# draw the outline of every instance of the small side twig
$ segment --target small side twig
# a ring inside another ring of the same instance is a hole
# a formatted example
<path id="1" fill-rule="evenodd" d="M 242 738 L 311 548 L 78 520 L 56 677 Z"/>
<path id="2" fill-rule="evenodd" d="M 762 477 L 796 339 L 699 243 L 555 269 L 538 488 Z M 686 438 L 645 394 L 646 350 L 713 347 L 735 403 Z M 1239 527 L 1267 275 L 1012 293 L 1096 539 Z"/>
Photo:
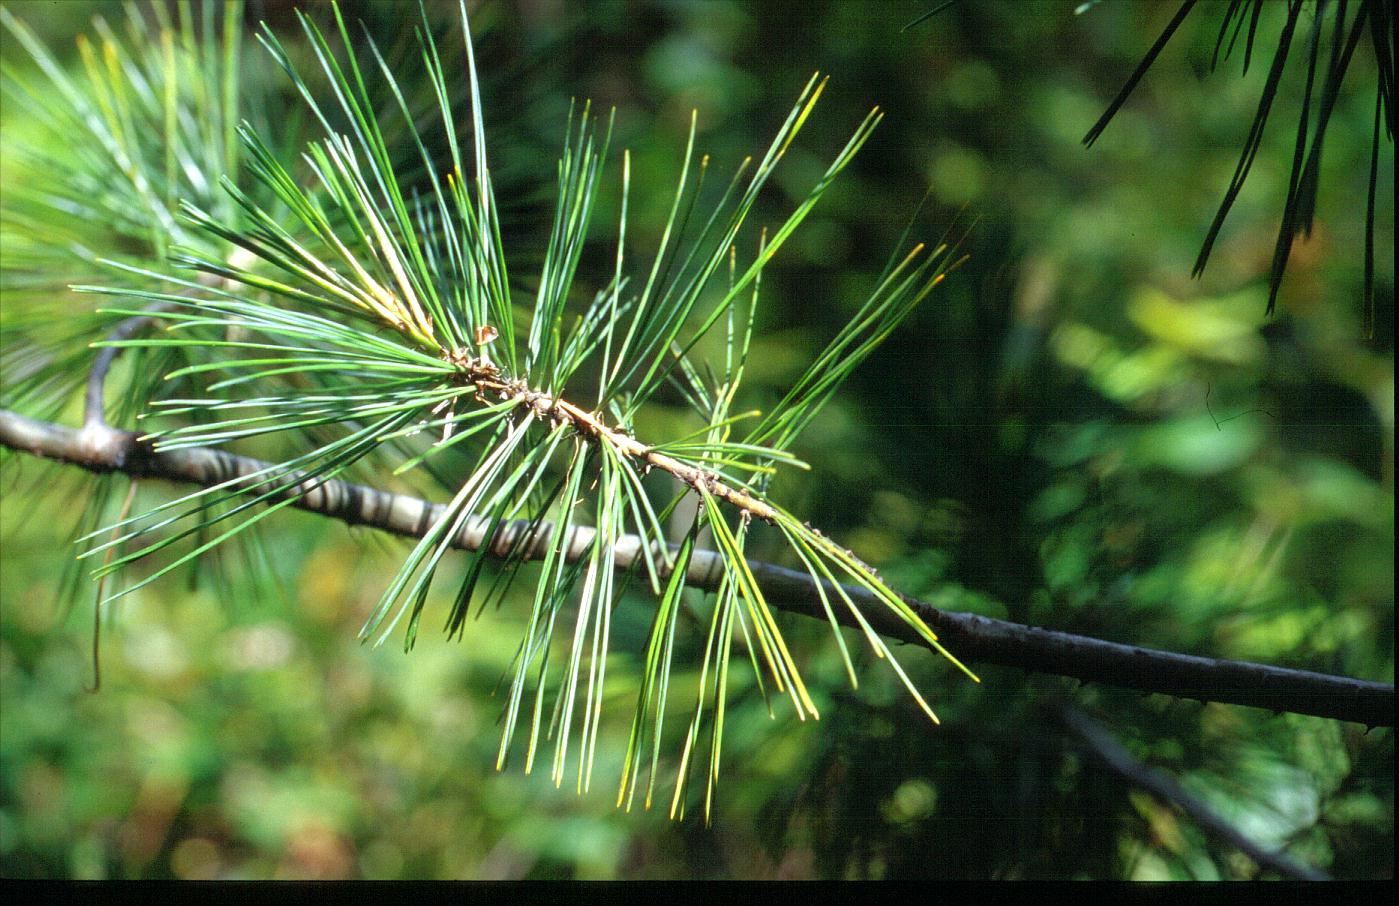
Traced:
<path id="1" fill-rule="evenodd" d="M 102 449 L 121 449 L 117 442 L 119 434 L 107 421 L 105 415 L 105 381 L 115 360 L 121 355 L 125 348 L 120 346 L 105 346 L 99 348 L 88 375 L 85 392 L 82 436 L 86 442 Z M 105 337 L 105 342 L 116 342 L 131 339 L 156 321 L 158 314 L 175 309 L 174 303 L 157 301 L 146 308 L 146 314 L 129 317 L 118 323 Z M 89 691 L 95 693 L 101 689 L 101 674 L 100 651 L 104 593 L 107 576 L 97 582 L 92 642 L 93 683 Z M 133 477 L 117 520 L 125 519 L 134 500 L 138 479 Z M 105 555 L 104 564 L 110 562 L 116 549 L 112 547 Z"/>
<path id="2" fill-rule="evenodd" d="M 1100 724 L 1073 706 L 1061 703 L 1052 708 L 1059 720 L 1076 738 L 1082 748 L 1119 777 L 1186 815 L 1210 836 L 1242 852 L 1261 867 L 1289 879 L 1313 881 L 1331 880 L 1330 875 L 1296 860 L 1282 852 L 1268 849 L 1246 836 L 1173 778 L 1138 761 Z"/>
<path id="3" fill-rule="evenodd" d="M 99 349 L 88 374 L 84 399 L 83 423 L 79 441 L 91 463 L 106 465 L 109 470 L 125 470 L 130 456 L 149 454 L 149 444 L 132 445 L 126 442 L 122 432 L 112 427 L 105 418 L 105 382 L 113 364 L 126 348 L 119 346 L 104 346 Z M 172 310 L 176 306 L 168 302 L 159 302 L 148 306 L 146 314 L 130 317 L 118 323 L 105 338 L 103 342 L 116 342 L 130 339 L 153 323 L 161 312 Z"/>
<path id="4" fill-rule="evenodd" d="M 126 347 L 116 346 L 101 346 L 98 351 L 88 375 L 84 404 L 84 429 L 111 429 L 105 418 L 105 380 L 114 361 L 124 352 Z M 144 314 L 130 317 L 118 323 L 103 340 L 107 343 L 119 342 L 131 339 L 156 321 L 159 314 L 173 310 L 175 305 L 169 302 L 157 302 L 147 307 Z"/>
<path id="5" fill-rule="evenodd" d="M 100 691 L 102 680 L 100 653 L 103 610 L 106 582 L 110 575 L 104 575 L 97 581 L 96 588 L 91 653 L 93 672 L 93 683 L 86 691 L 93 693 Z M 133 503 L 139 482 L 139 478 L 132 478 L 129 484 L 126 496 L 117 516 L 118 523 L 126 519 Z M 114 547 L 108 549 L 103 559 L 104 567 L 110 564 L 116 551 Z M 112 536 L 116 536 L 118 529 L 114 527 Z"/>

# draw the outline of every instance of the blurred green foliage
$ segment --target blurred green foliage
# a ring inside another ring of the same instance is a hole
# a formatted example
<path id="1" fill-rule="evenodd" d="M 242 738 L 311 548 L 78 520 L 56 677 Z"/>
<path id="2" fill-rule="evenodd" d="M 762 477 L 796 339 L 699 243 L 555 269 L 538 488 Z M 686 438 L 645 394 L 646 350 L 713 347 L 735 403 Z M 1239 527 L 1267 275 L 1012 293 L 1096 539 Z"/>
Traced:
<path id="1" fill-rule="evenodd" d="M 1393 307 L 1381 305 L 1375 340 L 1360 340 L 1360 259 L 1375 65 L 1358 55 L 1330 131 L 1316 233 L 1294 251 L 1277 318 L 1264 319 L 1265 281 L 1293 140 L 1282 119 L 1274 124 L 1202 281 L 1189 269 L 1247 130 L 1262 73 L 1206 72 L 1215 30 L 1208 14 L 1189 22 L 1091 152 L 1079 141 L 1172 12 L 1171 5 L 1108 0 L 1075 17 L 1073 1 L 967 0 L 906 31 L 930 2 L 522 2 L 483 5 L 484 51 L 513 77 L 487 85 L 498 164 L 522 190 L 509 211 L 527 263 L 546 213 L 552 161 L 571 94 L 618 107 L 616 145 L 631 148 L 635 248 L 654 247 L 693 106 L 719 177 L 763 143 L 813 69 L 832 74 L 827 95 L 763 201 L 769 223 L 801 196 L 871 105 L 889 112 L 870 144 L 769 271 L 753 379 L 776 397 L 874 279 L 926 190 L 914 233 L 933 240 L 951 225 L 971 258 L 855 377 L 800 450 L 816 467 L 779 496 L 877 565 L 894 587 L 937 604 L 1146 646 L 1394 681 Z M 234 556 L 191 580 L 163 581 L 123 600 L 109 617 L 102 691 L 88 695 L 91 591 L 69 612 L 55 605 L 70 556 L 60 541 L 87 479 L 10 455 L 3 463 L 3 575 L 0 579 L 0 874 L 12 877 L 939 877 L 1250 878 L 1258 868 L 1084 755 L 1043 706 L 1068 699 L 1098 717 L 1142 761 L 1177 777 L 1248 835 L 1343 878 L 1393 877 L 1393 731 L 1098 688 L 992 667 L 979 688 L 960 683 L 931 657 L 904 657 L 945 721 L 931 729 L 884 671 L 867 669 L 853 692 L 823 627 L 787 621 L 824 718 L 817 724 L 772 720 L 753 694 L 733 708 L 715 827 L 667 823 L 663 811 L 619 813 L 608 782 L 581 797 L 513 767 L 494 773 L 498 679 L 514 649 L 519 613 L 487 614 L 458 646 L 426 633 L 412 654 L 360 647 L 354 636 L 402 545 L 297 514 L 277 517 L 256 591 Z M 124 15 L 114 3 L 6 3 L 64 54 L 91 14 Z M 648 613 L 641 598 L 619 610 L 614 694 L 622 697 Z M 409 17 L 387 2 L 349 5 L 383 36 Z M 619 764 L 627 730 L 620 719 L 600 741 L 599 763 Z M 288 4 L 268 0 L 253 12 L 290 38 Z M 1393 255 L 1379 255 L 1380 299 L 1393 299 Z M 1380 250 L 1393 248 L 1393 207 L 1381 205 Z M 584 265 L 601 284 L 612 267 L 602 250 Z M 615 222 L 616 192 L 600 204 L 599 225 Z M 1381 167 L 1380 199 L 1393 198 L 1391 167 Z"/>

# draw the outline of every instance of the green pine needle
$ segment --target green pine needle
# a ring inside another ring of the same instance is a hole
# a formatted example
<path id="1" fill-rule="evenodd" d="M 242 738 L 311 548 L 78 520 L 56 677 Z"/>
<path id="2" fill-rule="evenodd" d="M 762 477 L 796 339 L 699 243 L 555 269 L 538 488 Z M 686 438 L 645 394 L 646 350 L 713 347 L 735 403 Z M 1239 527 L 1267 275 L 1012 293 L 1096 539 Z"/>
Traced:
<path id="1" fill-rule="evenodd" d="M 529 772 L 545 739 L 553 740 L 550 779 L 589 789 L 606 709 L 613 615 L 634 575 L 643 577 L 655 601 L 616 799 L 629 809 L 646 770 L 645 807 L 653 801 L 672 700 L 670 685 L 694 592 L 687 570 L 708 544 L 722 571 L 710 601 L 696 696 L 678 759 L 670 814 L 684 815 L 701 748 L 707 748 L 703 801 L 707 821 L 716 799 L 734 645 L 740 642 L 771 711 L 786 697 L 799 719 L 819 717 L 816 703 L 745 554 L 751 535 L 774 529 L 814 581 L 852 686 L 858 675 L 836 614 L 848 613 L 877 657 L 888 661 L 931 720 L 935 713 L 839 581 L 860 587 L 970 676 L 905 602 L 851 552 L 795 518 L 766 496 L 777 471 L 809 468 L 790 448 L 854 369 L 891 334 L 949 271 L 948 249 L 916 246 L 889 269 L 845 326 L 770 413 L 736 410 L 752 340 L 763 272 L 867 140 L 883 114 L 872 110 L 786 221 L 761 233 L 753 259 L 741 263 L 736 242 L 760 194 L 812 112 L 827 82 L 814 74 L 763 156 L 741 166 L 716 207 L 696 211 L 709 158 L 695 162 L 695 117 L 660 242 L 642 280 L 626 250 L 631 158 L 622 153 L 620 213 L 611 282 L 579 306 L 578 268 L 603 180 L 613 122 L 584 102 L 571 109 L 556 177 L 553 223 L 532 300 L 514 297 L 487 159 L 485 126 L 465 4 L 461 5 L 472 137 L 459 136 L 446 67 L 425 20 L 418 31 L 429 118 L 370 38 L 358 56 L 338 6 L 330 36 L 299 15 L 317 71 L 311 79 L 265 26 L 260 38 L 321 130 L 294 161 L 265 127 L 232 119 L 239 67 L 236 20 L 226 18 L 223 42 L 164 27 L 145 64 L 123 55 L 114 41 L 84 52 L 88 82 L 72 83 L 8 12 L 0 15 L 63 93 L 62 115 L 85 126 L 128 178 L 114 199 L 136 207 L 154 253 L 137 258 L 110 256 L 113 279 L 76 288 L 129 303 L 108 309 L 109 317 L 136 315 L 154 303 L 160 330 L 95 345 L 180 355 L 165 375 L 172 392 L 143 402 L 150 436 L 161 451 L 283 437 L 303 450 L 254 475 L 216 485 L 89 533 L 84 557 L 110 555 L 94 572 L 105 576 L 189 538 L 193 546 L 110 598 L 130 593 L 245 531 L 337 475 L 357 467 L 411 474 L 448 462 L 458 475 L 452 498 L 436 512 L 361 628 L 378 645 L 402 628 L 411 649 L 439 571 L 468 528 L 487 527 L 446 618 L 447 633 L 461 635 L 489 552 L 504 558 L 486 599 L 500 601 L 535 551 L 543 554 L 522 639 L 503 682 L 499 769 L 520 749 Z M 636 416 L 665 386 L 677 386 L 701 423 L 666 440 L 635 437 Z M 679 546 L 671 546 L 665 522 L 687 494 L 699 503 Z M 693 350 L 722 324 L 722 362 L 699 362 Z M 150 122 L 178 138 L 157 148 L 140 138 Z M 578 383 L 597 388 L 589 407 L 573 392 Z M 195 116 L 204 104 L 222 112 L 207 124 Z M 203 174 L 198 187 L 180 181 L 187 172 Z M 30 102 L 56 105 L 35 89 Z"/>

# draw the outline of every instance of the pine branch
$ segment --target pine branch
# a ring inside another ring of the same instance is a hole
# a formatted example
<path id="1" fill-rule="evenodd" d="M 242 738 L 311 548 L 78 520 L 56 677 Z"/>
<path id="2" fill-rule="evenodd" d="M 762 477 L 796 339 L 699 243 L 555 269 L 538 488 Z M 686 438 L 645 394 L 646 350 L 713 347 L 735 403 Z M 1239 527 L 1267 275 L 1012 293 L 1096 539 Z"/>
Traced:
<path id="1" fill-rule="evenodd" d="M 736 507 L 745 519 L 755 517 L 775 524 L 778 512 L 765 501 L 727 483 L 715 472 L 689 465 L 648 446 L 621 429 L 610 426 L 598 416 L 562 398 L 531 388 L 525 380 L 507 380 L 491 362 L 462 354 L 452 359 L 461 369 L 461 382 L 476 387 L 479 397 L 491 392 L 504 402 L 511 401 L 519 403 L 540 420 L 557 423 L 566 422 L 580 435 L 594 442 L 606 444 L 617 453 L 641 461 L 644 474 L 654 468 L 668 473 L 682 484 L 703 491 Z"/>
<path id="2" fill-rule="evenodd" d="M 446 623 L 457 634 L 474 602 L 500 601 L 527 560 L 542 561 L 527 628 L 514 660 L 497 766 L 503 766 L 519 730 L 528 773 L 542 738 L 555 740 L 551 777 L 559 785 L 576 746 L 580 793 L 590 782 L 602 709 L 613 607 L 626 584 L 618 570 L 643 571 L 657 600 L 617 803 L 630 805 L 650 749 L 645 805 L 653 801 L 681 597 L 688 587 L 713 594 L 698 691 L 680 759 L 670 814 L 683 817 L 692 773 L 704 771 L 707 820 L 718 776 L 731 654 L 746 651 L 760 692 L 789 696 L 799 719 L 819 716 L 768 604 L 858 629 L 935 723 L 937 718 L 884 639 L 930 647 L 976 680 L 931 628 L 981 660 L 1141 689 L 1393 725 L 1393 687 L 1274 668 L 1155 652 L 931 608 L 897 594 L 860 558 L 766 498 L 778 465 L 804 467 L 788 448 L 849 375 L 954 267 L 947 246 L 916 246 L 883 274 L 863 303 L 777 406 L 746 434 L 732 435 L 734 423 L 759 414 L 733 411 L 747 362 L 762 272 L 868 138 L 882 114 L 873 109 L 783 224 L 759 235 L 757 255 L 740 270 L 736 242 L 753 205 L 822 93 L 825 79 L 813 75 L 756 167 L 745 161 L 695 236 L 688 228 L 709 158 L 693 180 L 694 116 L 673 204 L 643 287 L 625 267 L 630 159 L 624 152 L 614 277 L 574 318 L 575 279 L 611 134 L 611 117 L 595 117 L 588 102 L 570 115 L 559 165 L 555 215 L 533 305 L 524 304 L 506 267 L 465 2 L 458 3 L 470 96 L 471 152 L 463 155 L 461 120 L 425 9 L 420 34 L 425 92 L 399 80 L 371 37 L 359 54 L 336 4 L 332 32 L 300 19 L 325 87 L 313 92 L 290 53 L 264 25 L 262 41 L 324 131 L 293 166 L 263 129 L 239 126 L 249 180 L 190 197 L 175 233 L 172 145 L 130 175 L 139 196 L 164 185 L 164 203 L 153 205 L 153 256 L 104 256 L 116 276 L 71 288 L 126 300 L 102 313 L 132 315 L 107 336 L 89 373 L 83 427 L 76 431 L 0 409 L 0 444 L 100 471 L 192 483 L 202 489 L 83 536 L 99 579 L 188 539 L 167 562 L 103 601 L 139 590 L 289 505 L 417 540 L 360 632 L 382 644 L 400 626 L 411 649 L 439 565 L 450 548 L 474 551 Z M 103 417 L 103 386 L 114 357 L 131 347 L 184 358 L 159 372 L 199 395 L 133 394 L 176 425 L 143 435 L 116 430 Z M 347 482 L 363 461 L 428 468 L 446 449 L 475 460 L 442 505 Z M 635 437 L 636 416 L 663 386 L 674 385 L 706 426 L 650 446 Z M 805 572 L 749 562 L 744 546 L 754 516 L 780 532 Z M 227 451 L 229 440 L 286 437 L 289 459 L 265 464 Z M 682 545 L 669 545 L 661 523 L 690 492 L 701 500 Z M 727 333 L 721 370 L 689 358 L 702 339 L 721 324 Z M 682 486 L 662 507 L 641 480 L 656 468 Z M 178 72 L 156 69 L 166 103 L 149 107 L 169 121 Z M 224 161 L 235 133 L 231 107 L 209 149 Z M 585 364 L 599 387 L 591 406 L 576 396 Z M 502 566 L 484 601 L 477 584 L 488 559 Z M 1 15 L 41 63 L 48 59 L 27 32 Z M 225 36 L 222 86 L 232 83 L 231 40 Z M 834 634 L 852 683 L 856 672 L 841 632 Z M 92 75 L 96 104 L 106 103 L 102 78 Z M 43 416 L 22 396 L 5 405 Z M 115 120 L 106 130 L 119 138 L 131 130 Z M 80 114 L 88 101 L 76 94 L 67 104 Z M 440 441 L 413 440 L 440 427 Z M 428 150 L 445 137 L 446 157 Z M 705 530 L 714 550 L 696 549 Z"/>
<path id="3" fill-rule="evenodd" d="M 683 815 L 698 733 L 707 735 L 706 820 L 718 775 L 730 655 L 740 646 L 749 654 L 759 688 L 790 697 L 799 719 L 820 716 L 743 553 L 753 516 L 774 525 L 818 582 L 847 579 L 976 681 L 874 569 L 764 496 L 777 465 L 804 467 L 787 448 L 851 372 L 946 275 L 948 248 L 917 245 L 886 274 L 781 405 L 747 436 L 732 436 L 733 423 L 758 414 L 732 412 L 749 349 L 762 271 L 864 144 L 883 114 L 873 109 L 790 216 L 770 233 L 760 230 L 757 257 L 738 270 L 738 237 L 761 192 L 822 94 L 826 80 L 813 74 L 760 161 L 745 160 L 697 234 L 687 228 L 709 158 L 690 179 L 697 117 L 693 116 L 680 179 L 650 274 L 637 295 L 624 268 L 629 158 L 624 152 L 615 275 L 574 322 L 569 311 L 612 127 L 585 102 L 571 113 L 559 165 L 555 216 L 533 306 L 523 304 L 507 271 L 466 7 L 459 3 L 474 153 L 463 155 L 461 120 L 425 7 L 418 42 L 424 69 L 417 83 L 401 82 L 370 35 L 358 54 L 337 4 L 330 32 L 298 16 L 322 83 L 313 91 L 291 54 L 264 24 L 260 39 L 322 130 L 291 169 L 277 139 L 243 121 L 236 131 L 246 155 L 247 182 L 207 167 L 205 182 L 225 190 L 180 205 L 193 244 L 158 229 L 160 255 L 136 261 L 102 256 L 118 278 L 71 288 L 125 300 L 102 313 L 134 315 L 98 344 L 78 448 L 89 467 L 184 478 L 202 489 L 83 536 L 99 580 L 189 538 L 191 546 L 103 602 L 132 592 L 250 530 L 278 509 L 297 504 L 354 520 L 398 518 L 397 501 L 414 513 L 398 530 L 418 539 L 360 631 L 381 644 L 400 628 L 411 649 L 440 563 L 451 547 L 475 549 L 446 625 L 459 632 L 487 558 L 504 562 L 486 598 L 504 596 L 525 560 L 543 559 L 528 627 L 514 663 L 499 760 L 503 764 L 519 726 L 528 773 L 540 742 L 546 689 L 558 697 L 544 736 L 556 741 L 551 777 L 560 785 L 571 750 L 577 745 L 580 793 L 588 787 L 596 748 L 619 560 L 639 565 L 659 602 L 630 740 L 623 798 L 631 802 L 645 738 L 662 739 L 676 615 L 699 531 L 713 531 L 705 587 L 716 593 L 697 697 L 670 812 Z M 175 416 L 183 423 L 135 438 L 111 430 L 102 414 L 102 384 L 116 354 L 132 346 L 188 359 L 163 372 L 200 396 L 150 398 L 143 415 Z M 348 470 L 387 453 L 403 472 L 450 451 L 476 457 L 450 502 L 441 507 L 343 485 Z M 662 387 L 677 384 L 707 427 L 651 446 L 633 438 L 636 415 Z M 938 717 L 842 587 L 829 586 L 838 598 L 819 602 L 834 629 L 841 605 L 934 723 Z M 679 564 L 670 559 L 662 519 L 690 491 L 702 499 Z M 290 434 L 286 461 L 255 464 L 218 451 L 234 439 Z M 728 328 L 722 372 L 688 358 L 701 339 L 720 323 Z M 600 365 L 597 400 L 586 407 L 566 390 L 583 365 Z M 687 487 L 659 508 L 642 482 L 655 468 Z M 568 640 L 562 677 L 549 671 L 554 640 Z M 46 60 L 41 46 L 13 23 L 31 55 Z M 650 804 L 659 755 L 653 744 L 646 803 Z M 443 432 L 431 446 L 412 440 L 429 427 Z M 167 97 L 178 85 L 168 67 L 159 72 Z M 178 193 L 169 192 L 158 214 L 170 220 Z M 836 633 L 847 672 L 856 677 L 844 639 Z M 155 318 L 164 329 L 154 337 L 138 337 Z M 99 104 L 108 95 L 101 79 L 92 78 Z M 144 167 L 138 187 L 157 184 Z M 22 399 L 6 404 L 39 415 Z M 445 137 L 448 154 L 428 151 Z M 677 221 L 679 199 L 692 203 Z"/>
<path id="4" fill-rule="evenodd" d="M 1351 721 L 1371 726 L 1395 726 L 1395 694 L 1393 685 L 1248 662 L 1219 659 L 1155 650 L 964 613 L 943 612 L 919 600 L 905 600 L 945 644 L 967 659 L 1148 692 Z M 0 409 L 0 444 L 16 451 L 72 464 L 96 473 L 110 472 L 208 486 L 266 470 L 267 463 L 212 448 L 196 447 L 157 452 L 135 433 L 89 424 L 81 431 Z M 439 519 L 444 505 L 337 480 L 321 481 L 291 505 L 354 525 L 371 527 L 405 537 L 419 537 Z M 523 532 L 533 532 L 524 553 L 528 559 L 542 559 L 553 529 L 549 524 L 518 520 L 490 535 L 491 519 L 468 518 L 450 542 L 453 548 L 478 551 L 489 535 L 491 555 L 522 554 L 515 544 Z M 819 589 L 806 573 L 756 561 L 749 568 L 772 607 L 825 620 Z M 686 580 L 694 587 L 714 591 L 724 582 L 722 559 L 716 552 L 695 550 L 690 560 Z M 889 611 L 871 605 L 867 617 L 874 631 L 897 641 L 922 644 L 919 634 Z M 563 555 L 572 563 L 586 556 L 595 529 L 571 525 Z M 641 554 L 639 538 L 623 535 L 615 547 L 614 567 L 630 568 Z M 858 604 L 875 604 L 875 597 L 864 588 L 847 584 L 843 590 Z M 836 618 L 847 625 L 856 625 L 849 615 L 841 611 Z M 287 497 L 300 490 L 294 484 L 280 494 Z"/>

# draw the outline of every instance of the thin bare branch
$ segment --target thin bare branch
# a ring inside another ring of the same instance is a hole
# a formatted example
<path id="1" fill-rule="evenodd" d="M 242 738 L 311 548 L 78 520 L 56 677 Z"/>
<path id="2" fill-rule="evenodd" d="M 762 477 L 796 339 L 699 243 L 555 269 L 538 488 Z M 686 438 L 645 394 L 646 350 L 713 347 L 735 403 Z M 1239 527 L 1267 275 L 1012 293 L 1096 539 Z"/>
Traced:
<path id="1" fill-rule="evenodd" d="M 1241 832 L 1169 775 L 1152 769 L 1138 761 L 1103 727 L 1081 711 L 1068 705 L 1060 705 L 1056 710 L 1058 718 L 1074 735 L 1085 750 L 1121 778 L 1182 812 L 1209 835 L 1242 852 L 1264 869 L 1273 871 L 1287 879 L 1314 881 L 1332 880 L 1329 875 L 1294 859 L 1283 852 L 1267 849 Z"/>
<path id="2" fill-rule="evenodd" d="M 1371 726 L 1395 726 L 1394 685 L 1246 662 L 1217 659 L 1143 648 L 964 613 L 951 613 L 909 598 L 908 602 L 949 648 L 969 660 L 1169 695 L 1352 721 Z M 133 433 L 107 428 L 72 429 L 0 409 L 0 445 L 35 456 L 66 462 L 94 472 L 114 472 L 207 486 L 258 472 L 268 464 L 215 449 L 195 448 L 158 452 Z M 300 509 L 407 537 L 420 537 L 441 515 L 443 505 L 333 479 L 318 483 L 294 504 Z M 754 562 L 751 570 L 771 606 L 826 620 L 817 588 L 806 574 L 772 564 Z M 715 590 L 724 571 L 716 553 L 696 551 L 687 573 L 693 587 Z M 914 631 L 881 607 L 868 608 L 871 626 L 889 638 L 921 645 Z M 460 549 L 479 550 L 489 530 L 489 519 L 469 519 L 451 543 Z M 624 535 L 616 548 L 615 567 L 629 568 L 640 554 L 640 539 Z M 569 560 L 583 556 L 592 538 L 592 528 L 578 526 L 565 541 Z M 520 522 L 497 534 L 491 553 L 504 555 L 529 523 Z M 536 527 L 527 556 L 542 557 L 550 530 L 547 524 Z M 875 602 L 868 591 L 848 585 L 845 591 L 857 605 Z"/>

